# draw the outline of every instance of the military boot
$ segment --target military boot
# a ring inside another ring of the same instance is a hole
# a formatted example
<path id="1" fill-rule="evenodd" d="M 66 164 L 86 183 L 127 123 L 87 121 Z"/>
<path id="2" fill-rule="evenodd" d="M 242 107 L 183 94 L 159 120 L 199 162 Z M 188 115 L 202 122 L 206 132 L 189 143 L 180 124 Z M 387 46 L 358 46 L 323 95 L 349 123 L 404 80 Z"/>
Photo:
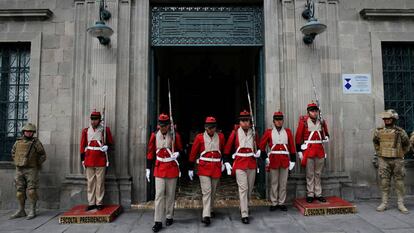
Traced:
<path id="1" fill-rule="evenodd" d="M 30 211 L 26 219 L 28 220 L 32 219 L 36 217 L 36 205 L 37 201 L 32 201 Z"/>
<path id="2" fill-rule="evenodd" d="M 382 201 L 380 205 L 378 206 L 376 210 L 380 212 L 382 212 L 386 210 L 388 206 L 388 192 L 382 192 Z"/>
<path id="3" fill-rule="evenodd" d="M 404 214 L 408 214 L 409 212 L 407 208 L 405 207 L 404 202 L 404 198 L 405 188 L 403 180 L 396 180 L 395 182 L 396 186 L 397 202 L 397 206 L 400 212 Z"/>
<path id="4" fill-rule="evenodd" d="M 19 210 L 12 215 L 11 215 L 9 219 L 13 219 L 17 218 L 24 217 L 26 216 L 25 207 L 25 197 L 24 193 L 20 192 L 17 192 L 16 196 L 19 203 Z"/>
<path id="5" fill-rule="evenodd" d="M 407 208 L 405 206 L 403 202 L 403 200 L 398 200 L 397 203 L 399 211 L 404 214 L 408 214 L 409 212 Z"/>

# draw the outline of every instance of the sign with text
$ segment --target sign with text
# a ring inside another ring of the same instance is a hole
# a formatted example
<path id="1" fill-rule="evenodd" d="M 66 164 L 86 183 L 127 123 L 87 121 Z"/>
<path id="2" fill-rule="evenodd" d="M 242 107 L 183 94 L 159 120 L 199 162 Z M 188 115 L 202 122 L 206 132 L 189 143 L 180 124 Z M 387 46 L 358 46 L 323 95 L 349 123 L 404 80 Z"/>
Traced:
<path id="1" fill-rule="evenodd" d="M 371 83 L 371 74 L 342 74 L 343 88 L 343 93 L 346 94 L 371 94 L 371 88 L 372 90 Z"/>

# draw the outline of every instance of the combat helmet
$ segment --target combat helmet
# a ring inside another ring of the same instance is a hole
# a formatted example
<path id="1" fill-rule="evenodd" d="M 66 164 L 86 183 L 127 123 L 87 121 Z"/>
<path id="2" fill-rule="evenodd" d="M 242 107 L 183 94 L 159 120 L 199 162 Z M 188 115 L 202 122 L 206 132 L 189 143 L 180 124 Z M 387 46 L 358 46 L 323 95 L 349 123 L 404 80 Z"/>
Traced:
<path id="1" fill-rule="evenodd" d="M 22 132 L 27 131 L 36 132 L 36 127 L 35 125 L 31 123 L 27 123 L 22 129 Z"/>

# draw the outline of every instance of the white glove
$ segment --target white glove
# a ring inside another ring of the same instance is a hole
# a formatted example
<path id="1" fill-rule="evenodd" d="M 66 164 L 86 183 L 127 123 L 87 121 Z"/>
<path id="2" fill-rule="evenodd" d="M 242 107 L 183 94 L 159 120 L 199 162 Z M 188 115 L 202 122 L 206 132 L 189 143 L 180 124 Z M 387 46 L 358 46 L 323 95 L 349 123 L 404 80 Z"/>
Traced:
<path id="1" fill-rule="evenodd" d="M 307 148 L 307 144 L 305 143 L 301 145 L 301 150 L 306 150 Z"/>
<path id="2" fill-rule="evenodd" d="M 150 181 L 150 169 L 146 169 L 146 178 L 149 183 Z"/>
<path id="3" fill-rule="evenodd" d="M 82 165 L 84 170 L 86 170 L 85 162 L 83 161 L 82 160 Z"/>
<path id="4" fill-rule="evenodd" d="M 179 152 L 174 152 L 173 154 L 172 152 L 171 159 L 172 157 L 175 161 L 179 156 L 180 155 Z"/>
<path id="5" fill-rule="evenodd" d="M 267 166 L 271 163 L 270 162 L 269 158 L 266 158 L 265 161 L 266 166 Z"/>
<path id="6" fill-rule="evenodd" d="M 261 150 L 260 149 L 258 150 L 257 151 L 254 156 L 255 158 L 259 158 L 261 154 Z"/>
<path id="7" fill-rule="evenodd" d="M 232 167 L 229 162 L 227 162 L 223 165 L 225 165 L 227 171 L 227 175 L 231 175 L 232 169 Z"/>
<path id="8" fill-rule="evenodd" d="M 106 167 L 109 167 L 110 163 L 108 162 L 110 161 L 106 162 Z"/>
<path id="9" fill-rule="evenodd" d="M 222 173 L 226 168 L 224 164 L 222 162 L 221 171 Z"/>
<path id="10" fill-rule="evenodd" d="M 325 152 L 324 157 L 325 160 L 327 158 L 327 154 Z"/>
<path id="11" fill-rule="evenodd" d="M 105 145 L 101 147 L 101 151 L 106 153 L 108 151 L 108 147 L 109 146 Z"/>
<path id="12" fill-rule="evenodd" d="M 329 142 L 329 137 L 327 136 L 326 135 L 323 141 L 324 142 Z"/>
<path id="13" fill-rule="evenodd" d="M 295 164 L 295 162 L 289 162 L 289 170 L 292 170 L 294 168 Z"/>
<path id="14" fill-rule="evenodd" d="M 298 154 L 301 161 L 303 160 L 303 153 L 301 152 L 296 153 Z"/>
<path id="15" fill-rule="evenodd" d="M 188 173 L 188 175 L 191 181 L 193 180 L 194 173 L 193 170 L 189 170 Z"/>

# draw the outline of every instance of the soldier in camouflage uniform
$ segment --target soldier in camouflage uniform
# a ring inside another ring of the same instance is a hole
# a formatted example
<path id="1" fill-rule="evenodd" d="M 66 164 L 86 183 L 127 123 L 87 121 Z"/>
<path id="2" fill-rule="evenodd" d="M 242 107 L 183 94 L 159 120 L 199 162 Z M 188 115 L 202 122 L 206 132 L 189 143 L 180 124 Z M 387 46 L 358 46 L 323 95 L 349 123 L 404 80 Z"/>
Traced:
<path id="1" fill-rule="evenodd" d="M 377 158 L 378 156 L 378 175 L 380 179 L 379 187 L 382 193 L 382 203 L 377 207 L 377 211 L 381 212 L 387 209 L 388 205 L 388 201 L 391 183 L 391 179 L 394 178 L 395 188 L 398 200 L 397 199 L 398 209 L 403 213 L 408 213 L 407 209 L 404 205 L 404 194 L 405 190 L 404 181 L 405 172 L 404 163 L 404 154 L 409 151 L 410 145 L 409 139 L 407 133 L 401 128 L 395 125 L 398 118 L 398 113 L 394 110 L 390 109 L 380 114 L 380 116 L 384 121 L 385 126 L 383 127 L 377 128 L 374 134 L 373 141 Z"/>
<path id="2" fill-rule="evenodd" d="M 19 203 L 19 210 L 9 218 L 12 219 L 26 216 L 25 208 L 26 190 L 31 203 L 31 208 L 29 214 L 27 217 L 28 221 L 36 216 L 36 205 L 38 198 L 37 192 L 39 180 L 38 176 L 41 165 L 46 159 L 46 154 L 42 144 L 39 139 L 33 136 L 36 131 L 36 125 L 29 123 L 22 128 L 23 136 L 16 141 L 12 149 L 12 156 L 16 168 L 15 183 L 17 191 L 16 196 Z"/>

